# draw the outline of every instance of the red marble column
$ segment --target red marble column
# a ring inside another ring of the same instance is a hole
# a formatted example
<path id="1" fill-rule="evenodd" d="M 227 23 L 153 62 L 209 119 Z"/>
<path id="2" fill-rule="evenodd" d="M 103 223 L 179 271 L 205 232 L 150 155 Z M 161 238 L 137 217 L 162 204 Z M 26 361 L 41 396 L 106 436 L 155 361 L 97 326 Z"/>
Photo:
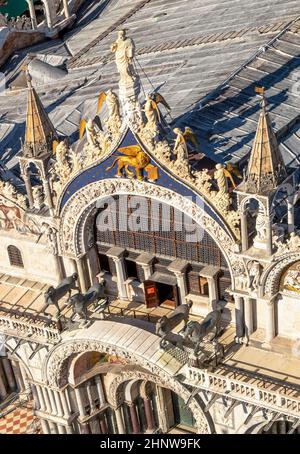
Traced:
<path id="1" fill-rule="evenodd" d="M 129 407 L 131 419 L 133 429 L 133 433 L 136 434 L 140 433 L 140 429 L 137 412 L 135 403 L 131 403 L 130 405 L 129 403 Z"/>
<path id="2" fill-rule="evenodd" d="M 105 416 L 103 415 L 101 416 L 100 417 L 100 426 L 102 434 L 107 434 L 108 432 L 107 423 L 106 425 Z"/>
<path id="3" fill-rule="evenodd" d="M 151 401 L 149 398 L 145 398 L 144 400 L 143 398 L 144 403 L 145 413 L 147 424 L 147 429 L 150 430 L 154 430 L 155 428 L 155 424 L 154 420 L 152 407 L 151 405 Z"/>

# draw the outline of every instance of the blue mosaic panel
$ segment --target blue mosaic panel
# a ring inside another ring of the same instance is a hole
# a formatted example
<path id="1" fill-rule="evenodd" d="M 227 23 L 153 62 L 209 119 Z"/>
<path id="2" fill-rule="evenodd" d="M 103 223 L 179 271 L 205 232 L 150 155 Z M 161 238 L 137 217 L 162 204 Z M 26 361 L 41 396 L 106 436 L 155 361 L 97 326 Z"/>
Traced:
<path id="1" fill-rule="evenodd" d="M 60 206 L 60 212 L 71 196 L 85 186 L 94 182 L 97 181 L 109 178 L 114 178 L 117 172 L 117 165 L 108 171 L 105 170 L 114 163 L 113 162 L 118 155 L 118 152 L 113 152 L 110 156 L 100 163 L 90 168 L 83 171 L 68 185 L 63 195 Z M 189 197 L 194 201 L 198 200 L 196 194 L 189 188 L 162 169 L 152 158 L 151 160 L 151 164 L 157 166 L 159 170 L 159 177 L 156 183 L 185 197 Z M 119 148 L 138 144 L 138 143 L 132 132 L 129 129 L 124 138 L 119 147 Z M 201 198 L 205 212 L 217 221 L 221 225 L 222 225 L 221 221 L 212 210 L 210 206 L 208 205 Z"/>

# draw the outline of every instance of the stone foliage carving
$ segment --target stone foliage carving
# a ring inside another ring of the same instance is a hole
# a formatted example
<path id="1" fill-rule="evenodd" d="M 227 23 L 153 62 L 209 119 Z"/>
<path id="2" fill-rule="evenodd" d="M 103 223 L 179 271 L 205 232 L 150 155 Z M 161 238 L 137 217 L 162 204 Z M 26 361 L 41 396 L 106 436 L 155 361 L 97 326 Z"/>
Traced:
<path id="1" fill-rule="evenodd" d="M 139 378 L 144 380 L 148 380 L 171 389 L 186 401 L 190 396 L 190 391 L 169 374 L 165 372 L 162 368 L 139 355 L 118 347 L 95 340 L 85 339 L 87 340 L 74 340 L 60 344 L 51 351 L 44 367 L 44 378 L 51 387 L 61 387 L 67 384 L 68 380 L 68 370 L 66 364 L 71 355 L 89 351 L 96 351 L 120 357 L 134 365 L 142 367 L 147 371 L 136 370 L 131 372 L 128 368 L 124 373 L 130 378 Z M 195 396 L 188 405 L 194 415 L 197 422 L 197 428 L 199 433 L 210 433 L 211 429 L 201 407 L 198 402 Z M 120 397 L 117 392 L 118 388 L 127 377 L 120 375 L 112 384 L 109 390 L 109 400 L 114 404 L 118 405 Z"/>
<path id="2" fill-rule="evenodd" d="M 273 241 L 274 245 L 278 248 L 275 254 L 277 256 L 281 256 L 288 253 L 293 252 L 299 251 L 300 254 L 300 237 L 297 233 L 293 232 L 289 235 L 289 237 L 285 242 L 281 242 L 276 239 Z"/>
<path id="3" fill-rule="evenodd" d="M 25 15 L 15 17 L 11 17 L 11 19 L 8 19 L 8 14 L 4 15 L 0 13 L 0 28 L 3 27 L 8 27 L 9 29 L 22 30 L 31 30 L 32 26 L 31 19 Z"/>

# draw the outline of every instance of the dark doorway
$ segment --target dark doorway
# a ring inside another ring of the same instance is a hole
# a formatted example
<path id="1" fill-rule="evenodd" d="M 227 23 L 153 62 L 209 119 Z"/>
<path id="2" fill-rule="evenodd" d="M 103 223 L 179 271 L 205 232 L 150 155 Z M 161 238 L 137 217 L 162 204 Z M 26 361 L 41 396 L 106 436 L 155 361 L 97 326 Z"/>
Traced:
<path id="1" fill-rule="evenodd" d="M 177 307 L 178 303 L 177 288 L 177 286 L 173 286 L 168 284 L 160 283 L 156 283 L 158 293 L 159 303 L 161 305 L 168 307 L 173 308 Z"/>
<path id="2" fill-rule="evenodd" d="M 179 303 L 178 294 L 178 290 L 177 285 L 173 285 L 162 283 L 155 282 L 148 280 L 144 282 L 145 296 L 146 304 L 147 308 L 156 307 L 159 305 L 173 309 L 177 307 Z"/>

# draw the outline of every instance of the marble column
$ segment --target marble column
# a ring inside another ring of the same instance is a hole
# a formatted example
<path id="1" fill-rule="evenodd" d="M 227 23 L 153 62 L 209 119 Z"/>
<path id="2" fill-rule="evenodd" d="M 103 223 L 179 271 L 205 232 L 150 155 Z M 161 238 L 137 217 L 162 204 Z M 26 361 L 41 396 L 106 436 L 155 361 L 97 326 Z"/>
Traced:
<path id="1" fill-rule="evenodd" d="M 6 377 L 10 390 L 12 390 L 12 391 L 16 389 L 16 382 L 12 368 L 11 363 L 9 359 L 5 357 L 2 357 L 2 363 L 3 367 Z"/>
<path id="2" fill-rule="evenodd" d="M 31 183 L 30 181 L 30 177 L 26 174 L 22 174 L 23 182 L 24 180 L 27 196 L 28 196 L 29 208 L 33 208 L 34 205 L 34 201 L 33 196 Z"/>
<path id="3" fill-rule="evenodd" d="M 125 282 L 126 280 L 126 274 L 125 269 L 124 258 L 122 257 L 112 257 L 116 267 L 117 279 L 118 293 L 118 297 L 121 299 L 127 300 L 128 298 Z"/>
<path id="4" fill-rule="evenodd" d="M 64 417 L 67 418 L 70 416 L 71 412 L 68 405 L 67 395 L 68 391 L 66 388 L 65 390 L 61 391 L 60 396 L 61 402 L 62 404 Z"/>
<path id="5" fill-rule="evenodd" d="M 244 335 L 244 314 L 243 299 L 242 297 L 238 295 L 234 295 L 235 307 L 235 312 L 236 332 L 236 337 L 241 339 Z"/>
<path id="6" fill-rule="evenodd" d="M 244 300 L 244 306 L 245 326 L 245 334 L 248 339 L 251 334 L 252 334 L 254 329 L 253 322 L 253 302 L 251 298 L 245 295 Z"/>
<path id="7" fill-rule="evenodd" d="M 8 393 L 7 394 L 5 379 L 4 375 L 4 371 L 2 367 L 1 360 L 0 362 L 0 396 L 1 400 L 4 400 L 6 397 Z"/>
<path id="8" fill-rule="evenodd" d="M 146 416 L 147 428 L 149 431 L 153 431 L 155 428 L 155 424 L 154 420 L 152 407 L 150 398 L 144 398 L 143 401 L 144 401 L 145 415 Z"/>
<path id="9" fill-rule="evenodd" d="M 51 414 L 52 410 L 51 409 L 51 405 L 47 390 L 46 388 L 42 387 L 41 388 L 43 395 L 45 403 L 45 407 L 46 407 L 45 409 L 47 413 Z"/>
<path id="10" fill-rule="evenodd" d="M 166 412 L 166 408 L 165 401 L 164 392 L 163 388 L 158 385 L 156 387 L 156 397 L 155 395 L 156 400 L 156 404 L 158 411 L 158 415 L 159 427 L 162 431 L 162 433 L 167 433 L 169 426 L 167 419 Z"/>
<path id="11" fill-rule="evenodd" d="M 40 406 L 40 410 L 42 411 L 46 411 L 47 410 L 45 401 L 41 387 L 37 384 L 36 387 L 37 394 L 38 398 L 38 402 Z"/>
<path id="12" fill-rule="evenodd" d="M 57 416 L 62 417 L 64 416 L 64 411 L 62 406 L 61 397 L 60 398 L 61 393 L 57 391 L 52 391 L 54 392 L 54 396 L 57 410 Z"/>
<path id="13" fill-rule="evenodd" d="M 266 306 L 266 316 L 265 321 L 266 319 L 265 332 L 265 343 L 269 343 L 274 339 L 275 335 L 275 323 L 274 304 L 274 300 L 270 300 L 272 301 L 266 301 L 265 308 Z"/>
<path id="14" fill-rule="evenodd" d="M 57 415 L 58 409 L 57 411 L 56 404 L 54 395 L 54 391 L 52 389 L 48 388 L 47 389 L 51 405 L 51 414 L 56 415 Z"/>
<path id="15" fill-rule="evenodd" d="M 83 417 L 85 417 L 85 412 L 84 405 L 82 400 L 81 391 L 80 387 L 78 387 L 74 389 L 78 406 L 80 416 Z"/>
<path id="16" fill-rule="evenodd" d="M 84 258 L 85 257 L 81 257 L 81 258 L 76 259 L 77 268 L 78 272 L 80 287 L 80 288 L 82 292 L 86 292 L 88 289 L 88 285 L 86 281 L 85 271 L 83 262 Z"/>
<path id="17" fill-rule="evenodd" d="M 45 434 L 49 434 L 50 432 L 49 426 L 47 421 L 43 419 L 40 419 L 42 429 L 42 433 Z"/>
<path id="18" fill-rule="evenodd" d="M 176 272 L 175 274 L 179 291 L 180 301 L 181 304 L 185 304 L 186 302 L 187 289 L 186 282 L 186 278 L 185 271 L 181 271 L 183 272 Z"/>
<path id="19" fill-rule="evenodd" d="M 50 0 L 42 0 L 43 4 L 44 4 L 46 20 L 49 31 L 51 31 L 53 27 L 52 13 L 51 12 L 50 6 L 48 2 Z"/>
<path id="20" fill-rule="evenodd" d="M 105 415 L 103 414 L 100 415 L 100 420 L 99 420 L 101 431 L 103 434 L 107 434 L 108 432 L 107 423 L 106 425 Z"/>
<path id="21" fill-rule="evenodd" d="M 57 434 L 58 432 L 57 426 L 54 422 L 50 421 L 48 421 L 49 426 L 50 430 L 50 433 L 53 434 Z"/>
<path id="22" fill-rule="evenodd" d="M 65 17 L 66 19 L 70 17 L 70 10 L 68 0 L 63 0 L 64 11 Z"/>
<path id="23" fill-rule="evenodd" d="M 90 434 L 90 428 L 88 423 L 82 423 L 81 425 L 80 423 L 81 434 Z"/>
<path id="24" fill-rule="evenodd" d="M 58 429 L 58 433 L 61 434 L 66 434 L 66 430 L 64 425 L 59 424 L 57 425 Z"/>
<path id="25" fill-rule="evenodd" d="M 37 21 L 35 9 L 34 5 L 33 0 L 26 0 L 27 4 L 28 4 L 30 16 L 32 24 L 32 28 L 34 31 L 37 27 Z"/>
<path id="26" fill-rule="evenodd" d="M 97 375 L 95 378 L 96 385 L 98 393 L 99 400 L 100 402 L 100 406 L 102 406 L 105 402 L 106 400 L 103 387 L 102 380 L 100 375 Z"/>
<path id="27" fill-rule="evenodd" d="M 117 423 L 118 433 L 121 434 L 126 434 L 125 429 L 122 412 L 122 408 L 121 406 L 116 409 L 115 410 L 115 414 Z"/>
<path id="28" fill-rule="evenodd" d="M 269 216 L 267 216 L 265 217 L 266 221 L 266 239 L 267 253 L 268 255 L 272 255 L 272 223 Z"/>
<path id="29" fill-rule="evenodd" d="M 242 247 L 242 251 L 246 251 L 248 248 L 249 243 L 248 236 L 247 216 L 247 215 L 246 211 L 245 211 L 241 213 L 241 233 Z"/>
<path id="30" fill-rule="evenodd" d="M 93 413 L 95 410 L 96 409 L 94 399 L 92 393 L 92 387 L 90 382 L 89 380 L 86 384 L 86 387 L 88 398 L 90 405 L 91 409 L 91 413 Z"/>
<path id="31" fill-rule="evenodd" d="M 290 195 L 287 202 L 288 226 L 288 233 L 290 233 L 294 231 L 295 227 L 295 221 L 294 210 L 293 197 L 291 196 Z"/>
<path id="32" fill-rule="evenodd" d="M 49 181 L 43 177 L 42 182 L 45 195 L 45 202 L 48 206 L 51 214 L 53 214 L 54 213 L 53 208 L 54 208 L 53 205 L 52 195 L 51 193 Z"/>
<path id="33" fill-rule="evenodd" d="M 133 402 L 129 404 L 130 415 L 132 424 L 133 432 L 135 434 L 136 434 L 140 433 L 140 427 L 137 412 L 136 408 L 136 404 Z"/>
<path id="34" fill-rule="evenodd" d="M 74 432 L 73 427 L 71 425 L 67 425 L 66 428 L 66 433 L 69 434 L 73 434 Z"/>
<path id="35" fill-rule="evenodd" d="M 208 286 L 209 294 L 209 301 L 211 306 L 211 310 L 215 309 L 214 308 L 215 303 L 218 301 L 218 292 L 216 278 L 213 276 L 209 276 L 211 277 L 207 277 Z"/>

